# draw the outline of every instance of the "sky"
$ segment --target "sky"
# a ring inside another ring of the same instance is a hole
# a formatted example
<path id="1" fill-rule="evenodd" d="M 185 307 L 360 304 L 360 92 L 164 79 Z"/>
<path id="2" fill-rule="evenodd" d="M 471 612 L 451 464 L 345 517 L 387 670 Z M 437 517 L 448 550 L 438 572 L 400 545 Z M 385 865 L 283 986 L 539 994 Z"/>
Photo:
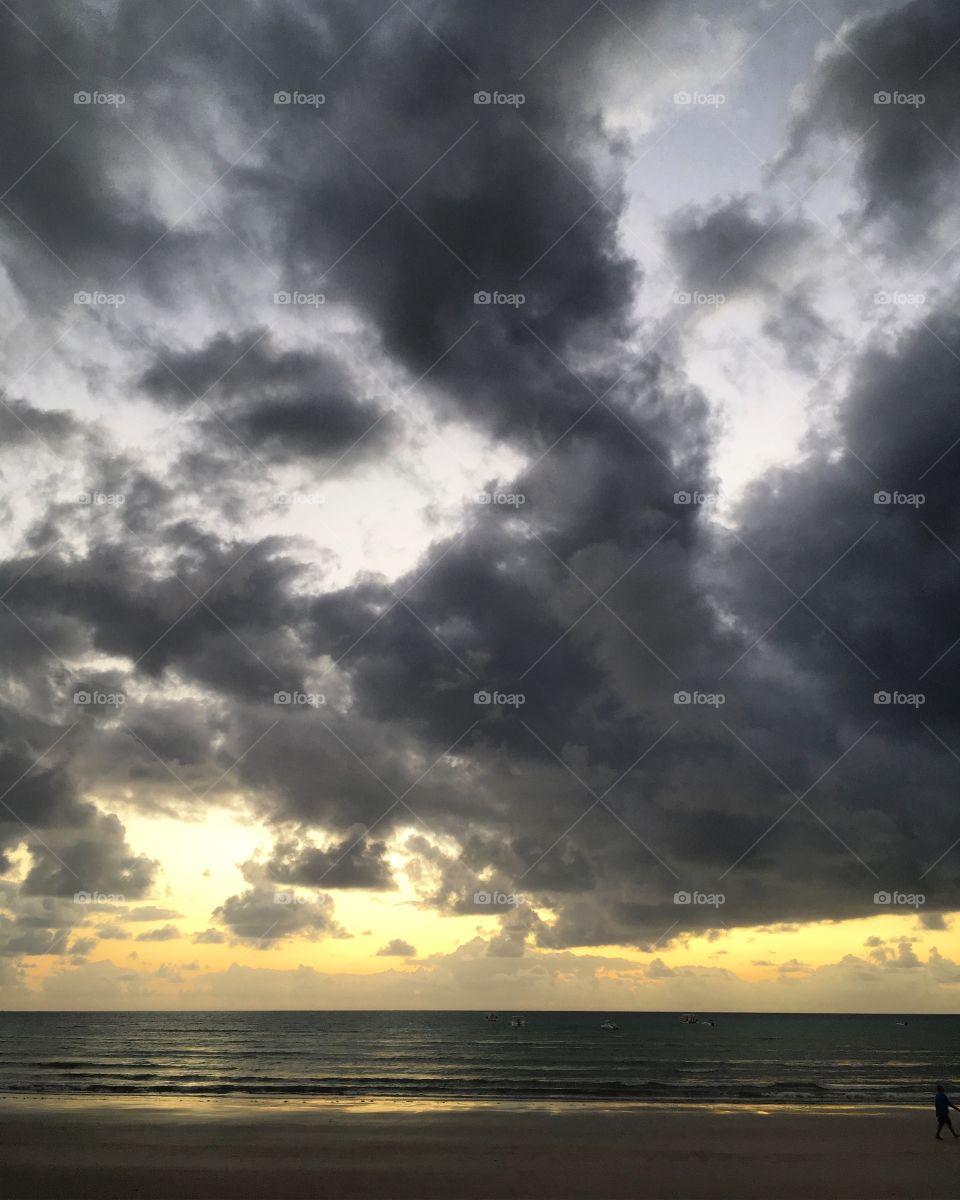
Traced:
<path id="1" fill-rule="evenodd" d="M 960 992 L 960 748 L 958 266 L 960 8 L 947 0 L 617 0 L 353 1 L 11 0 L 0 5 L 0 314 L 0 1007 L 7 1009 L 465 1008 L 952 1012 Z"/>

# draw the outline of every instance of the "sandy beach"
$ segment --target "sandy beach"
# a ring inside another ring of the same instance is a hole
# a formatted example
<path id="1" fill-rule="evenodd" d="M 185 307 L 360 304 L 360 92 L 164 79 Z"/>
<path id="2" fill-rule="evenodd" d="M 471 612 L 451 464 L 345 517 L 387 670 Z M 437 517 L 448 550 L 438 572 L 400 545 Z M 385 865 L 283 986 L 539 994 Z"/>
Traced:
<path id="1" fill-rule="evenodd" d="M 6 1097 L 0 1100 L 0 1175 L 6 1200 L 120 1200 L 196 1200 L 337 1197 L 341 1200 L 525 1200 L 536 1197 L 554 1200 L 722 1200 L 774 1196 L 781 1200 L 905 1200 L 956 1196 L 960 1144 L 935 1142 L 932 1112 L 914 1109 L 765 1109 L 684 1107 L 417 1103 L 187 1100 L 178 1099 L 92 1100 Z"/>

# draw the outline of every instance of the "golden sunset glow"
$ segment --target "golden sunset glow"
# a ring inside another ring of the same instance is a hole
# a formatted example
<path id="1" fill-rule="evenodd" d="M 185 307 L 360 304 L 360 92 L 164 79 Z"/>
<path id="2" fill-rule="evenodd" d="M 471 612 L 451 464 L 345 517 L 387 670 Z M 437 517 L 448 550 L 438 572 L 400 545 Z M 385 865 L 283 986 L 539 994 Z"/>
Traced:
<path id="1" fill-rule="evenodd" d="M 270 831 L 236 809 L 213 808 L 201 819 L 188 822 L 166 815 L 123 814 L 129 837 L 159 861 L 158 890 L 132 904 L 102 898 L 86 907 L 74 937 L 98 937 L 83 970 L 121 972 L 128 986 L 136 980 L 145 1007 L 202 1006 L 207 977 L 245 968 L 277 980 L 274 1004 L 284 1007 L 283 990 L 290 972 L 312 972 L 318 1004 L 337 980 L 384 979 L 383 995 L 399 1007 L 427 1007 L 439 981 L 453 987 L 458 1006 L 471 1007 L 470 984 L 450 982 L 450 963 L 498 935 L 501 913 L 438 915 L 406 877 L 402 836 L 389 856 L 399 885 L 392 890 L 337 889 L 334 910 L 343 934 L 314 940 L 302 935 L 273 940 L 268 925 L 261 940 L 241 940 L 218 933 L 216 911 L 226 897 L 245 888 L 244 865 L 263 859 L 270 847 Z M 536 952 L 537 960 L 554 961 L 554 988 L 567 980 L 580 1004 L 602 1009 L 624 1002 L 625 993 L 639 1006 L 657 1008 L 671 997 L 709 986 L 714 996 L 729 994 L 729 1001 L 711 1006 L 765 1010 L 820 1011 L 830 1004 L 831 988 L 838 997 L 849 994 L 843 975 L 857 963 L 865 970 L 906 978 L 904 971 L 960 957 L 960 940 L 948 926 L 927 928 L 920 910 L 910 914 L 883 912 L 868 918 L 740 928 L 725 927 L 721 920 L 709 933 L 670 936 L 651 948 L 614 944 Z M 37 1003 L 66 968 L 55 956 L 45 956 L 30 963 L 27 986 Z M 477 995 L 478 1007 L 497 1001 L 516 1006 L 519 998 L 501 960 L 501 990 Z M 314 903 L 312 889 L 277 883 L 276 890 L 302 906 Z M 544 1007 L 565 1007 L 564 991 L 544 997 Z M 405 944 L 405 953 L 378 954 L 397 941 Z M 555 918 L 547 907 L 536 914 L 549 927 Z M 823 974 L 837 976 L 824 989 L 815 982 Z M 580 989 L 588 979 L 594 995 L 585 999 Z"/>

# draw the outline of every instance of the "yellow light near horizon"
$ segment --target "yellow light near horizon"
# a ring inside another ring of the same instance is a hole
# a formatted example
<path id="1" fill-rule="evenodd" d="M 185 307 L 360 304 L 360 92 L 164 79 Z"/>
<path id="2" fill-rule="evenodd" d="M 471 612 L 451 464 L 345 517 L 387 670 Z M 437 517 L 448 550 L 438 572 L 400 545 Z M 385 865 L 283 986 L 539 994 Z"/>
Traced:
<path id="1" fill-rule="evenodd" d="M 308 932 L 260 945 L 228 939 L 219 943 L 193 942 L 194 935 L 211 927 L 222 929 L 213 911 L 250 886 L 241 869 L 244 862 L 264 862 L 277 833 L 239 808 L 215 807 L 198 819 L 120 810 L 131 848 L 159 860 L 157 886 L 153 895 L 126 903 L 127 915 L 91 906 L 69 941 L 95 936 L 100 925 L 122 925 L 129 937 L 100 941 L 87 957 L 88 964 L 111 964 L 143 976 L 172 1007 L 180 996 L 196 995 L 194 981 L 206 974 L 227 972 L 233 965 L 287 972 L 306 967 L 321 975 L 370 976 L 422 971 L 429 959 L 441 967 L 444 959 L 480 936 L 489 940 L 500 928 L 495 912 L 451 916 L 423 906 L 402 868 L 404 857 L 400 850 L 389 855 L 399 885 L 394 890 L 332 889 L 334 918 L 349 936 L 310 936 Z M 780 968 L 789 965 L 788 981 L 810 979 L 812 972 L 852 955 L 871 963 L 874 952 L 895 954 L 906 938 L 923 958 L 935 946 L 945 958 L 960 960 L 960 932 L 924 928 L 918 913 L 880 910 L 875 915 L 841 922 L 819 921 L 796 926 L 733 928 L 680 937 L 648 951 L 621 945 L 578 947 L 563 952 L 580 959 L 594 959 L 597 982 L 650 978 L 670 980 L 670 971 L 685 968 L 723 968 L 744 983 L 771 984 L 781 978 Z M 46 978 L 74 967 L 61 954 L 28 958 L 29 987 L 40 990 Z M 173 915 L 149 921 L 131 920 L 136 910 L 149 906 L 171 911 Z M 377 954 L 396 938 L 414 946 L 415 956 Z M 179 929 L 181 937 L 158 941 L 139 939 L 169 924 Z M 647 977 L 644 970 L 655 960 L 661 960 L 668 971 Z M 800 988 L 786 1002 L 803 1007 Z M 310 899 L 314 889 L 290 889 Z M 493 957 L 490 968 L 500 971 L 503 961 Z"/>
<path id="2" fill-rule="evenodd" d="M 960 927 L 933 931 L 922 926 L 917 912 L 887 910 L 871 916 L 840 921 L 820 921 L 781 927 L 760 926 L 727 929 L 688 936 L 649 951 L 630 946 L 609 945 L 571 948 L 571 953 L 578 956 L 619 957 L 642 965 L 659 958 L 669 966 L 707 965 L 721 966 L 733 970 L 745 980 L 764 978 L 784 964 L 796 960 L 813 969 L 836 962 L 847 954 L 867 958 L 873 950 L 885 947 L 895 952 L 901 942 L 908 939 L 919 948 L 937 947 L 944 957 L 960 958 Z M 873 938 L 879 939 L 880 945 L 866 944 Z M 771 965 L 756 965 L 760 960 Z"/>
<path id="3" fill-rule="evenodd" d="M 89 955 L 90 962 L 109 962 L 150 973 L 165 965 L 196 961 L 204 971 L 223 971 L 233 964 L 289 970 L 304 964 L 324 973 L 370 974 L 404 968 L 411 960 L 402 956 L 381 956 L 377 952 L 397 938 L 414 946 L 417 959 L 451 952 L 482 929 L 491 934 L 497 926 L 494 917 L 442 916 L 417 905 L 415 894 L 400 872 L 396 890 L 333 889 L 335 919 L 351 936 L 312 938 L 302 935 L 259 946 L 231 940 L 220 943 L 195 943 L 192 936 L 211 927 L 220 928 L 212 914 L 228 897 L 242 893 L 249 885 L 242 875 L 242 864 L 269 850 L 275 832 L 240 811 L 213 807 L 200 819 L 183 819 L 167 815 L 120 811 L 130 845 L 136 852 L 148 854 L 160 863 L 154 894 L 126 904 L 131 911 L 149 906 L 171 910 L 180 915 L 142 923 L 92 906 L 86 916 L 91 926 L 78 928 L 73 937 L 95 936 L 98 925 L 122 925 L 131 937 L 101 941 Z M 179 928 L 183 937 L 164 941 L 140 941 L 139 935 L 169 924 Z M 50 956 L 32 961 L 32 979 L 39 981 L 59 968 L 58 958 Z M 312 889 L 293 889 L 308 897 Z"/>

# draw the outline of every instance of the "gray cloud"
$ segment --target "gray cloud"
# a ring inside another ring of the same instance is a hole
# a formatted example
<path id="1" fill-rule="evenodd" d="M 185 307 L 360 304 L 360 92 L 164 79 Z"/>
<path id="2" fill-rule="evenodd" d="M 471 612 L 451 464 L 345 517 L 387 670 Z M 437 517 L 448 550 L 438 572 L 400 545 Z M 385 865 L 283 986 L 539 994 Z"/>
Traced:
<path id="1" fill-rule="evenodd" d="M 310 899 L 296 898 L 292 893 L 276 893 L 261 886 L 255 886 L 240 894 L 229 897 L 214 913 L 214 918 L 223 923 L 234 937 L 259 949 L 265 949 L 290 936 L 302 936 L 312 940 L 322 936 L 342 937 L 349 936 L 333 917 L 334 904 L 331 897 L 322 893 Z"/>
<path id="2" fill-rule="evenodd" d="M 136 939 L 137 941 L 152 942 L 158 942 L 178 939 L 181 935 L 179 930 L 174 926 L 169 924 L 162 927 L 139 934 Z"/>
<path id="3" fill-rule="evenodd" d="M 183 914 L 175 910 L 152 905 L 145 905 L 124 914 L 124 919 L 128 921 L 156 921 L 182 918 Z"/>
<path id="4" fill-rule="evenodd" d="M 192 941 L 196 944 L 222 944 L 226 939 L 226 935 L 219 930 L 211 929 L 198 932 L 193 936 Z"/>
<path id="5" fill-rule="evenodd" d="M 408 942 L 399 938 L 395 938 L 377 951 L 377 956 L 387 956 L 412 957 L 416 956 L 416 949 Z"/>

